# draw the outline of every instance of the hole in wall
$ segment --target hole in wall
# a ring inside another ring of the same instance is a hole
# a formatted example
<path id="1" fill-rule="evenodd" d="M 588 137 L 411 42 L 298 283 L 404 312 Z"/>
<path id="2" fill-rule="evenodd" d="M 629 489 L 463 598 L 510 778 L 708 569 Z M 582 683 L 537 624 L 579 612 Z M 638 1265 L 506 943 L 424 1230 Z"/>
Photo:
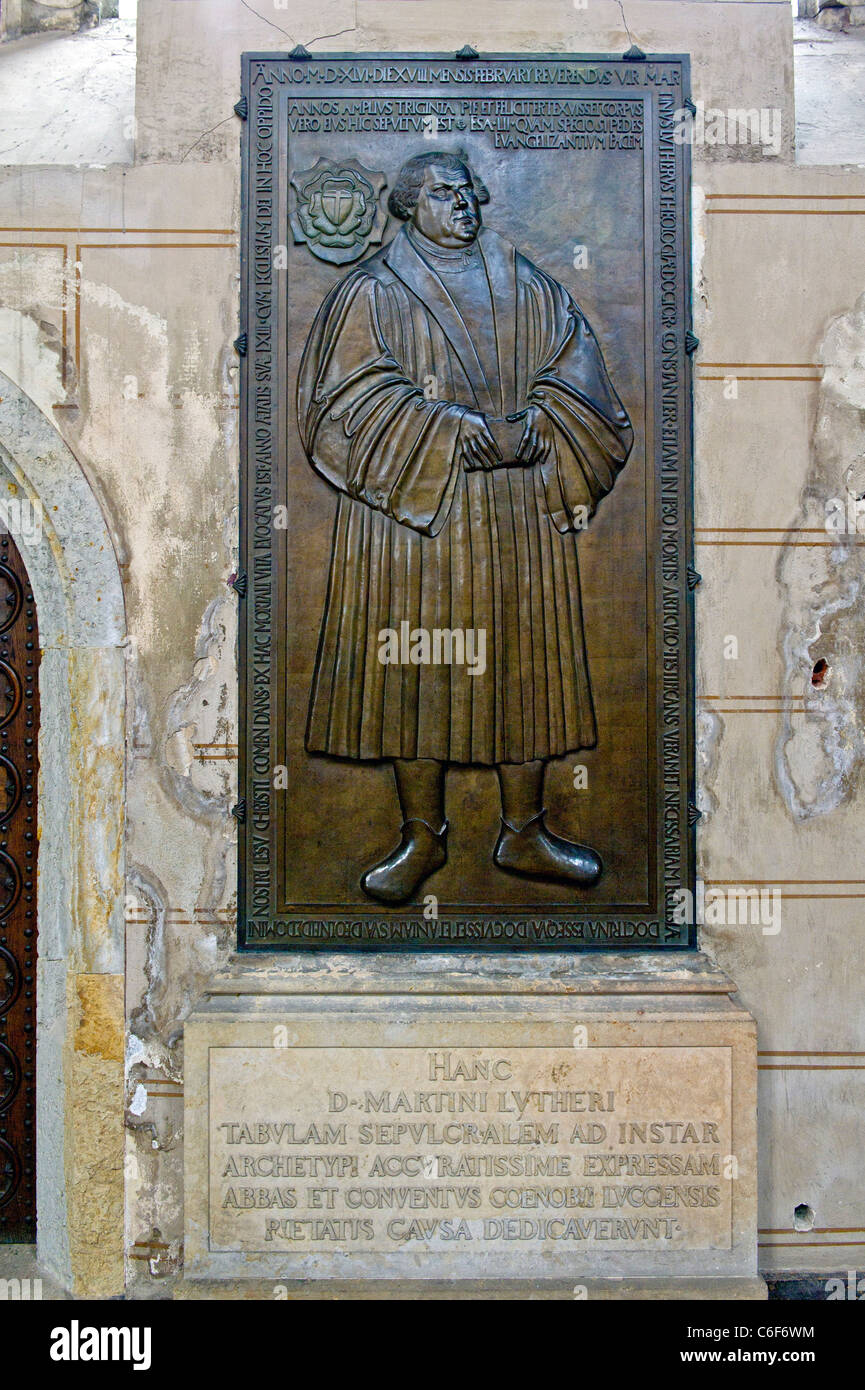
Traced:
<path id="1" fill-rule="evenodd" d="M 804 1203 L 800 1203 L 795 1207 L 794 1212 L 793 1228 L 797 1231 L 810 1231 L 814 1228 L 815 1217 L 813 1209 L 808 1205 Z"/>
<path id="2" fill-rule="evenodd" d="M 812 670 L 811 677 L 811 684 L 815 687 L 821 687 L 825 685 L 830 671 L 830 667 L 825 659 L 821 658 L 815 664 Z"/>

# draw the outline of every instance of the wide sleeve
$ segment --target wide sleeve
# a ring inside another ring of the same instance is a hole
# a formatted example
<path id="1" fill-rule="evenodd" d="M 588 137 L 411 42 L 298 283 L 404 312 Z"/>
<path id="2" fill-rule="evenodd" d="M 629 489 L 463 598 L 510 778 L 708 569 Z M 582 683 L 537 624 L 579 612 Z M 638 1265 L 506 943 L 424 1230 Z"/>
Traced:
<path id="1" fill-rule="evenodd" d="M 548 327 L 545 356 L 537 365 L 529 383 L 528 402 L 538 405 L 554 425 L 557 455 L 543 466 L 546 500 L 551 517 L 558 530 L 580 529 L 594 513 L 601 499 L 611 490 L 632 449 L 633 433 L 629 418 L 609 378 L 598 342 L 582 312 L 563 288 L 543 276 L 544 319 Z"/>
<path id="2" fill-rule="evenodd" d="M 304 448 L 312 467 L 334 487 L 418 531 L 435 536 L 448 516 L 459 472 L 457 444 L 463 409 L 448 402 L 428 401 L 419 386 L 409 378 L 387 343 L 385 289 L 377 279 L 360 269 L 340 283 L 324 301 L 306 342 L 298 378 L 297 419 Z"/>

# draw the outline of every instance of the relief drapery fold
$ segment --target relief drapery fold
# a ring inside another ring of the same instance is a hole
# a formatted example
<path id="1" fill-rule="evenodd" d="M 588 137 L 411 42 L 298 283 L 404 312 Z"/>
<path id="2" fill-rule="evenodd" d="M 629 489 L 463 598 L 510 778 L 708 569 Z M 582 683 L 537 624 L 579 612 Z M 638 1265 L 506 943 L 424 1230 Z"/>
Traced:
<path id="1" fill-rule="evenodd" d="M 311 330 L 298 376 L 298 424 L 311 466 L 339 492 L 326 601 L 311 692 L 307 749 L 352 758 L 430 758 L 467 763 L 526 762 L 594 746 L 596 734 L 583 627 L 576 537 L 627 461 L 633 437 L 627 414 L 612 387 L 594 333 L 568 292 L 489 229 L 477 241 L 490 290 L 498 376 L 479 358 L 448 287 L 402 229 L 386 248 L 362 263 L 329 293 Z M 466 472 L 459 460 L 459 434 L 464 411 L 512 414 L 536 404 L 554 425 L 555 450 L 542 464 Z M 473 675 L 466 665 L 383 664 L 379 659 L 380 634 L 408 629 L 484 631 L 486 668 Z"/>

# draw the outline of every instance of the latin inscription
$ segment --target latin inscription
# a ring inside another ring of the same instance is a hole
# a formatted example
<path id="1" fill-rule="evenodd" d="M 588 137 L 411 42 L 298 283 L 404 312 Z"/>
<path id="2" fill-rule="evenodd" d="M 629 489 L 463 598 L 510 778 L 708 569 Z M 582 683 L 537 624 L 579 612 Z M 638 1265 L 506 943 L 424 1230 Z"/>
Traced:
<path id="1" fill-rule="evenodd" d="M 730 1056 L 728 1048 L 513 1048 L 502 1051 L 446 1047 L 212 1048 L 210 1055 L 210 1249 L 273 1252 L 438 1250 L 519 1242 L 529 1245 L 690 1249 L 731 1248 L 731 1191 L 737 1169 L 730 1134 Z"/>
<path id="2" fill-rule="evenodd" d="M 288 111 L 289 132 L 337 134 L 359 132 L 452 135 L 467 132 L 489 136 L 496 149 L 643 149 L 643 103 L 606 102 L 594 100 L 501 99 L 456 101 L 400 98 L 351 101 L 332 99 L 292 102 Z"/>

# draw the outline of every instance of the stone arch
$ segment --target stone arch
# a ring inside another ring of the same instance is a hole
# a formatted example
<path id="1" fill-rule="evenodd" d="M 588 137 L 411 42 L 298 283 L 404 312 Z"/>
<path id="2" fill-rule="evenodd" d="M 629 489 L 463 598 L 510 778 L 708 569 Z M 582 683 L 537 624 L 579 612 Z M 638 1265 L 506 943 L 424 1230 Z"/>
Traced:
<path id="1" fill-rule="evenodd" d="M 123 1085 L 125 618 L 120 571 L 105 520 L 81 466 L 50 421 L 24 392 L 0 371 L 0 498 L 4 520 L 24 560 L 35 598 L 40 635 L 39 831 L 37 1025 L 37 1246 L 39 1264 L 66 1287 L 88 1296 L 109 1296 L 123 1290 Z"/>

